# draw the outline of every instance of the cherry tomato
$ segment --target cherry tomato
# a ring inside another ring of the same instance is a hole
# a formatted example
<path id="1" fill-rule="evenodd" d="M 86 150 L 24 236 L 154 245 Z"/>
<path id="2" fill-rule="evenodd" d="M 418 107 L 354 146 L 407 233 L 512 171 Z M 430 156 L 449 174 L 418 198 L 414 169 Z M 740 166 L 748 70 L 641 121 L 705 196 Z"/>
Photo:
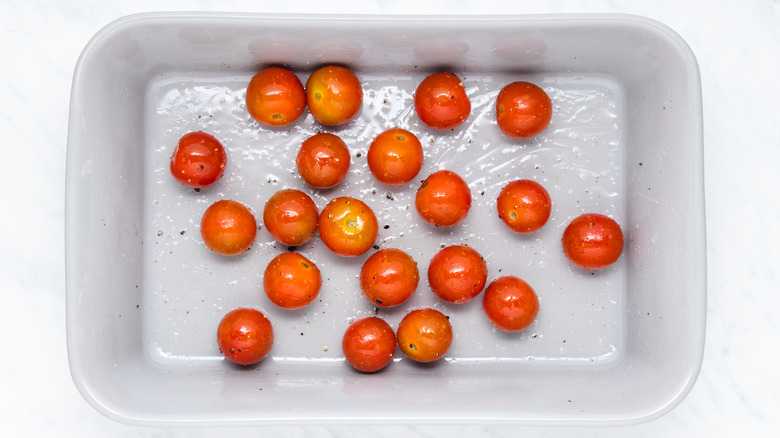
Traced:
<path id="1" fill-rule="evenodd" d="M 414 96 L 414 105 L 419 118 L 427 125 L 433 128 L 441 130 L 456 128 L 468 118 L 471 108 L 471 104 L 462 82 L 456 75 L 446 72 L 440 72 L 428 76 L 419 84 Z"/>
<path id="2" fill-rule="evenodd" d="M 405 252 L 399 249 L 390 248 L 378 251 L 369 257 L 364 263 L 361 269 L 360 278 L 361 288 L 365 297 L 375 305 L 386 308 L 396 306 L 410 298 L 417 288 L 419 280 L 419 273 L 416 262 Z"/>
<path id="3" fill-rule="evenodd" d="M 186 134 L 180 139 L 170 159 L 170 170 L 173 177 L 180 183 L 188 187 L 199 188 L 211 185 L 223 176 L 227 158 L 223 145 L 212 135 L 200 131 Z"/>
<path id="4" fill-rule="evenodd" d="M 304 141 L 297 155 L 296 164 L 300 175 L 307 184 L 319 189 L 325 189 L 333 187 L 343 181 L 349 170 L 351 160 L 348 148 L 342 139 L 331 133 L 318 133 Z"/>
<path id="5" fill-rule="evenodd" d="M 330 250 L 336 254 L 344 256 L 357 256 L 363 254 L 373 247 L 378 235 L 378 224 L 374 213 L 368 205 L 358 199 L 350 197 L 338 197 L 329 202 L 320 214 L 318 225 L 321 240 Z"/>
<path id="6" fill-rule="evenodd" d="M 552 103 L 550 98 L 542 88 L 527 82 L 513 82 L 502 89 L 497 96 L 496 107 L 497 125 L 507 135 L 514 138 L 528 138 L 537 135 L 546 129 L 550 122 L 552 115 Z"/>
<path id="7" fill-rule="evenodd" d="M 398 344 L 402 352 L 409 358 L 419 362 L 430 362 L 440 359 L 445 356 L 451 345 L 453 337 L 453 330 L 448 318 L 437 310 L 430 308 L 424 308 L 411 311 L 405 316 L 399 324 L 397 334 Z"/>
<path id="8" fill-rule="evenodd" d="M 497 208 L 499 216 L 506 225 L 515 232 L 524 234 L 531 233 L 538 230 L 545 225 L 551 215 L 551 199 L 545 188 L 540 184 L 532 180 L 523 179 L 510 182 L 502 189 L 497 199 Z"/>
<path id="9" fill-rule="evenodd" d="M 604 268 L 617 261 L 622 252 L 624 244 L 624 237 L 620 227 L 614 220 L 604 215 L 592 213 L 588 213 L 575 218 L 567 227 L 563 233 L 562 242 L 563 251 L 570 261 L 581 268 L 590 270 Z"/>
<path id="10" fill-rule="evenodd" d="M 296 121 L 302 114 L 306 106 L 306 95 L 302 84 L 296 75 L 290 71 L 279 67 L 268 67 L 255 74 L 248 84 L 246 92 L 246 104 L 249 114 L 260 123 L 269 126 L 277 127 L 289 125 Z"/>
<path id="11" fill-rule="evenodd" d="M 443 227 L 455 225 L 460 222 L 467 216 L 472 202 L 470 189 L 464 180 L 454 172 L 446 170 L 440 170 L 428 176 L 416 193 L 415 206 L 419 214 L 425 221 L 434 225 Z"/>
<path id="12" fill-rule="evenodd" d="M 255 217 L 247 207 L 237 201 L 227 200 L 220 200 L 211 205 L 204 213 L 201 222 L 201 235 L 207 247 L 214 252 L 223 255 L 232 256 L 246 252 L 252 244 L 256 236 L 257 228 Z"/>
<path id="13" fill-rule="evenodd" d="M 516 332 L 527 328 L 535 319 L 539 311 L 539 303 L 537 295 L 530 285 L 521 279 L 514 276 L 503 276 L 492 281 L 485 291 L 483 298 L 483 309 L 489 320 L 499 329 L 509 332 Z"/>
<path id="14" fill-rule="evenodd" d="M 266 315 L 259 311 L 251 308 L 237 308 L 227 313 L 220 322 L 217 329 L 217 341 L 220 351 L 228 360 L 241 365 L 250 365 L 258 362 L 265 358 L 272 348 L 274 337 L 272 325 Z"/>
<path id="15" fill-rule="evenodd" d="M 359 112 L 362 106 L 363 92 L 361 84 L 358 78 L 350 69 L 336 65 L 328 65 L 315 70 L 308 79 L 306 85 L 306 96 L 310 111 L 313 117 L 322 124 L 333 126 L 344 124 L 353 119 Z"/>
<path id="16" fill-rule="evenodd" d="M 292 246 L 297 246 L 307 242 L 313 237 L 317 230 L 317 224 L 319 213 L 313 200 L 306 194 L 298 190 L 290 189 L 285 189 L 275 193 L 265 204 L 263 215 L 263 221 L 267 230 L 276 240 L 285 245 Z"/>
<path id="17" fill-rule="evenodd" d="M 461 304 L 469 301 L 478 295 L 484 288 L 487 280 L 487 265 L 483 257 L 473 248 L 463 245 L 454 245 L 443 248 L 432 258 L 428 268 L 428 280 L 432 290 L 439 298 L 450 303 Z"/>
<path id="18" fill-rule="evenodd" d="M 320 271 L 316 265 L 307 258 L 296 252 L 285 252 L 275 257 L 266 268 L 263 277 L 263 287 L 267 296 L 274 304 L 285 309 L 294 310 L 302 308 L 308 305 L 318 296 L 322 283 Z"/>
<path id="19" fill-rule="evenodd" d="M 367 154 L 367 162 L 370 170 L 376 179 L 386 185 L 396 186 L 408 183 L 419 173 L 423 163 L 423 151 L 420 141 L 412 132 L 399 128 L 391 128 L 378 135 L 370 145 Z"/>
<path id="20" fill-rule="evenodd" d="M 354 322 L 348 327 L 343 336 L 342 349 L 348 363 L 359 371 L 369 373 L 381 370 L 391 362 L 396 350 L 396 336 L 390 325 L 385 321 L 377 317 L 367 317 Z"/>

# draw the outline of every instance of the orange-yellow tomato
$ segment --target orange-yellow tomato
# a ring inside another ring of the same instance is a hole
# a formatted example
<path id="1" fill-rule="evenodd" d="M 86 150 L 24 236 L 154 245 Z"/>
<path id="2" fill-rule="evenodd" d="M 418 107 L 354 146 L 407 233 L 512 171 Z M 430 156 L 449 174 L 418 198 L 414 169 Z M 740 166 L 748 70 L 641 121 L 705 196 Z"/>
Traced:
<path id="1" fill-rule="evenodd" d="M 355 74 L 348 68 L 337 65 L 328 65 L 318 69 L 311 74 L 306 83 L 306 96 L 310 111 L 313 117 L 322 124 L 333 126 L 345 124 L 357 116 L 362 106 L 363 94 L 361 83 Z"/>

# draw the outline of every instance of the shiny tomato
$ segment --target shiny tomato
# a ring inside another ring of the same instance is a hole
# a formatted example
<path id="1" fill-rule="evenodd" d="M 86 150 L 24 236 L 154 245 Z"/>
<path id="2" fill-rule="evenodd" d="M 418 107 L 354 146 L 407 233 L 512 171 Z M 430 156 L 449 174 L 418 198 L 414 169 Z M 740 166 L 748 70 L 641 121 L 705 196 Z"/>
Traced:
<path id="1" fill-rule="evenodd" d="M 285 252 L 275 257 L 266 267 L 263 278 L 263 287 L 267 296 L 274 304 L 285 309 L 292 310 L 303 308 L 312 302 L 319 294 L 322 283 L 320 271 L 316 265 L 307 258 L 296 252 Z"/>
<path id="2" fill-rule="evenodd" d="M 516 332 L 527 328 L 535 319 L 539 311 L 539 303 L 537 295 L 530 285 L 521 279 L 514 276 L 503 276 L 492 281 L 485 291 L 483 298 L 483 309 L 489 320 L 499 329 L 509 332 Z"/>
<path id="3" fill-rule="evenodd" d="M 408 183 L 419 173 L 423 163 L 423 151 L 420 141 L 412 132 L 399 128 L 391 128 L 378 135 L 370 145 L 367 154 L 367 161 L 370 171 L 379 182 L 387 185 L 396 186 Z"/>
<path id="4" fill-rule="evenodd" d="M 433 292 L 441 299 L 448 302 L 458 304 L 468 302 L 479 294 L 483 289 L 487 280 L 487 265 L 483 257 L 473 248 L 463 245 L 454 245 L 443 248 L 432 258 L 428 268 L 428 281 Z"/>
<path id="5" fill-rule="evenodd" d="M 350 167 L 351 159 L 347 145 L 340 137 L 329 133 L 318 133 L 304 141 L 297 155 L 296 164 L 300 175 L 306 183 L 316 188 L 323 189 L 334 187 L 344 180 Z"/>
<path id="6" fill-rule="evenodd" d="M 624 237 L 620 227 L 614 220 L 604 215 L 593 213 L 588 213 L 575 218 L 566 228 L 562 237 L 562 245 L 564 253 L 570 261 L 581 268 L 591 270 L 604 268 L 616 262 L 622 253 L 624 242 Z"/>
<path id="7" fill-rule="evenodd" d="M 248 208 L 239 202 L 230 200 L 220 200 L 211 205 L 203 214 L 201 222 L 201 235 L 207 247 L 214 252 L 223 255 L 232 256 L 246 252 L 255 240 L 257 229 L 257 224 L 254 216 Z"/>
<path id="8" fill-rule="evenodd" d="M 313 117 L 322 124 L 333 126 L 344 124 L 353 119 L 359 112 L 362 106 L 363 94 L 361 83 L 355 74 L 348 68 L 336 65 L 328 65 L 315 70 L 308 79 L 306 85 L 306 96 L 310 111 Z"/>
<path id="9" fill-rule="evenodd" d="M 249 114 L 260 123 L 269 126 L 277 127 L 289 125 L 296 121 L 304 112 L 306 105 L 306 96 L 302 83 L 295 74 L 288 70 L 278 67 L 268 67 L 255 74 L 248 84 L 246 92 L 246 104 Z"/>
<path id="10" fill-rule="evenodd" d="M 498 127 L 507 135 L 514 138 L 528 138 L 537 135 L 546 129 L 552 118 L 552 101 L 543 89 L 533 84 L 526 82 L 513 82 L 502 89 L 497 96 L 496 105 L 496 114 Z"/>
<path id="11" fill-rule="evenodd" d="M 545 225 L 551 215 L 551 199 L 546 189 L 540 184 L 532 180 L 523 179 L 510 182 L 502 189 L 497 199 L 497 209 L 499 216 L 506 225 L 515 232 L 525 234 L 537 231 Z"/>
<path id="12" fill-rule="evenodd" d="M 342 343 L 342 348 L 346 361 L 357 370 L 368 373 L 379 371 L 388 365 L 392 360 L 396 350 L 396 336 L 391 326 L 385 321 L 377 317 L 367 317 L 354 322 L 348 327 L 343 336 Z"/>
<path id="13" fill-rule="evenodd" d="M 201 188 L 211 185 L 223 176 L 227 158 L 223 145 L 212 135 L 199 131 L 185 134 L 179 141 L 170 159 L 170 171 L 173 177 L 180 183 L 188 187 Z"/>
<path id="14" fill-rule="evenodd" d="M 405 252 L 399 249 L 391 248 L 378 251 L 369 257 L 364 263 L 361 269 L 360 278 L 361 288 L 365 297 L 374 304 L 380 307 L 391 307 L 399 305 L 409 299 L 417 288 L 419 280 L 419 273 L 416 262 Z"/>
<path id="15" fill-rule="evenodd" d="M 336 254 L 344 256 L 357 256 L 363 254 L 372 248 L 378 235 L 378 225 L 376 217 L 371 208 L 363 202 L 355 198 L 349 197 L 339 197 L 330 201 L 320 213 L 318 228 L 321 240 L 330 250 Z"/>
<path id="16" fill-rule="evenodd" d="M 229 360 L 240 365 L 249 365 L 259 362 L 266 357 L 272 348 L 274 337 L 272 325 L 266 315 L 257 310 L 249 308 L 237 308 L 227 313 L 220 322 L 217 329 L 217 341 L 220 352 Z"/>
<path id="17" fill-rule="evenodd" d="M 440 72 L 428 76 L 418 85 L 414 97 L 414 104 L 418 117 L 427 125 L 438 130 L 453 129 L 459 126 L 468 118 L 471 108 L 471 104 L 462 82 L 456 75 L 446 72 Z"/>
<path id="18" fill-rule="evenodd" d="M 472 202 L 470 189 L 464 180 L 454 172 L 446 170 L 441 170 L 432 174 L 425 179 L 416 194 L 415 206 L 419 214 L 425 221 L 434 225 L 443 227 L 455 225 L 460 222 L 467 216 Z"/>
<path id="19" fill-rule="evenodd" d="M 276 240 L 285 245 L 294 246 L 303 244 L 310 240 L 316 233 L 319 213 L 315 203 L 306 193 L 293 189 L 285 189 L 275 193 L 265 204 L 263 215 L 263 221 L 267 230 Z"/>
<path id="20" fill-rule="evenodd" d="M 409 358 L 419 362 L 430 362 L 440 359 L 445 356 L 451 345 L 453 338 L 453 330 L 448 318 L 437 310 L 430 308 L 424 308 L 411 311 L 405 316 L 399 324 L 397 332 L 398 345 L 403 353 Z"/>

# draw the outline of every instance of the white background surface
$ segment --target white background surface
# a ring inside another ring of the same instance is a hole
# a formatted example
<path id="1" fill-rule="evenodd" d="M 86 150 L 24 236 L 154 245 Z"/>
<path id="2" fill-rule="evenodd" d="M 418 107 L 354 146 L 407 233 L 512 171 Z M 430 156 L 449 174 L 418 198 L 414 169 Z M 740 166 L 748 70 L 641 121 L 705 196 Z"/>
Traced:
<path id="1" fill-rule="evenodd" d="M 0 234 L 0 352 L 0 421 L 8 436 L 80 436 L 199 437 L 226 436 L 226 430 L 141 428 L 122 425 L 102 417 L 82 399 L 71 381 L 65 343 L 64 189 L 68 110 L 73 69 L 83 47 L 102 26 L 130 13 L 165 10 L 203 10 L 314 13 L 504 14 L 594 12 L 632 13 L 651 17 L 675 29 L 691 46 L 700 63 L 703 91 L 708 250 L 708 322 L 704 362 L 700 376 L 689 396 L 673 411 L 658 420 L 636 426 L 613 428 L 524 428 L 484 425 L 464 427 L 402 426 L 233 428 L 229 436 L 351 437 L 356 436 L 516 436 L 630 436 L 634 437 L 685 436 L 772 436 L 780 427 L 780 390 L 776 346 L 778 326 L 780 247 L 780 204 L 777 189 L 780 185 L 780 109 L 780 3 L 776 0 L 748 0 L 743 2 L 666 0 L 651 2 L 607 1 L 408 1 L 320 2 L 305 0 L 285 2 L 237 1 L 165 2 L 141 0 L 126 2 L 117 0 L 41 2 L 29 0 L 0 2 L 0 147 L 2 152 Z"/>

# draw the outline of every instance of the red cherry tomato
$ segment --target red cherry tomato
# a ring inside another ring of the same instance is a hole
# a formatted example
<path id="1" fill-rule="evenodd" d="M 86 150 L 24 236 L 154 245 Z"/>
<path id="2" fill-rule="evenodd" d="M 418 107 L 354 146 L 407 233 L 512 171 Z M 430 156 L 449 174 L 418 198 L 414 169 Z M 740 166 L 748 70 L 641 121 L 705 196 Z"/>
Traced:
<path id="1" fill-rule="evenodd" d="M 170 170 L 173 177 L 180 183 L 188 187 L 199 188 L 211 185 L 223 176 L 227 158 L 223 145 L 213 136 L 204 132 L 191 132 L 183 136 L 179 141 L 170 159 Z"/>
<path id="2" fill-rule="evenodd" d="M 483 298 L 483 310 L 491 322 L 499 329 L 509 332 L 516 332 L 527 328 L 535 319 L 539 311 L 539 303 L 537 295 L 530 285 L 521 279 L 513 276 L 503 276 L 492 281 L 485 291 Z"/>
<path id="3" fill-rule="evenodd" d="M 363 254 L 372 248 L 378 235 L 378 225 L 375 214 L 368 205 L 358 199 L 350 197 L 339 197 L 330 201 L 320 214 L 318 227 L 321 240 L 330 250 L 336 254 L 344 256 L 357 256 Z"/>
<path id="4" fill-rule="evenodd" d="M 284 189 L 272 195 L 265 205 L 263 215 L 263 221 L 267 230 L 276 240 L 285 245 L 292 246 L 302 245 L 311 239 L 317 231 L 317 224 L 319 213 L 313 200 L 306 194 L 298 190 L 290 189 Z"/>
<path id="5" fill-rule="evenodd" d="M 464 180 L 456 173 L 446 170 L 440 170 L 428 176 L 417 191 L 415 205 L 418 212 L 425 221 L 434 225 L 443 227 L 455 225 L 460 222 L 467 216 L 472 202 L 470 189 Z"/>
<path id="6" fill-rule="evenodd" d="M 289 125 L 296 121 L 302 114 L 306 106 L 306 95 L 302 84 L 296 75 L 290 71 L 279 67 L 268 67 L 255 74 L 248 84 L 246 92 L 246 104 L 249 114 L 256 120 L 264 125 L 276 127 Z"/>
<path id="7" fill-rule="evenodd" d="M 575 218 L 567 227 L 563 233 L 562 242 L 563 251 L 570 261 L 581 268 L 590 270 L 604 268 L 616 262 L 623 251 L 624 239 L 620 226 L 612 219 L 604 215 L 592 213 L 588 213 Z"/>
<path id="8" fill-rule="evenodd" d="M 419 118 L 427 125 L 433 128 L 442 130 L 455 128 L 462 124 L 468 117 L 471 109 L 471 104 L 462 82 L 456 75 L 446 72 L 440 72 L 428 76 L 419 84 L 414 96 L 415 108 Z"/>
<path id="9" fill-rule="evenodd" d="M 243 365 L 249 365 L 259 362 L 267 356 L 272 347 L 274 338 L 272 325 L 266 315 L 257 310 L 249 308 L 237 308 L 227 313 L 222 319 L 217 328 L 217 342 L 220 350 L 227 359 L 235 363 Z"/>
<path id="10" fill-rule="evenodd" d="M 344 180 L 349 170 L 351 159 L 348 148 L 342 139 L 331 133 L 318 133 L 304 141 L 297 155 L 296 164 L 300 175 L 306 183 L 316 188 L 323 189 L 334 187 Z"/>
<path id="11" fill-rule="evenodd" d="M 552 103 L 550 98 L 542 88 L 527 82 L 514 82 L 504 87 L 497 96 L 496 105 L 497 124 L 506 135 L 515 138 L 528 138 L 537 135 L 546 129 L 550 122 L 552 115 Z"/>
<path id="12" fill-rule="evenodd" d="M 515 232 L 525 234 L 537 231 L 545 225 L 551 215 L 551 198 L 545 188 L 540 184 L 532 180 L 523 179 L 510 182 L 502 189 L 497 199 L 497 208 L 499 216 L 506 225 Z"/>
<path id="13" fill-rule="evenodd" d="M 428 281 L 433 292 L 441 299 L 448 302 L 458 304 L 468 302 L 479 294 L 483 289 L 487 280 L 487 265 L 483 257 L 473 248 L 463 245 L 453 245 L 442 249 L 432 258 L 428 268 Z"/>
<path id="14" fill-rule="evenodd" d="M 402 352 L 409 358 L 419 362 L 430 362 L 440 359 L 445 356 L 451 345 L 453 338 L 453 330 L 448 318 L 437 310 L 430 308 L 424 308 L 411 311 L 405 316 L 399 324 L 397 334 L 398 344 Z"/>
<path id="15" fill-rule="evenodd" d="M 311 74 L 306 83 L 306 96 L 310 111 L 313 117 L 322 124 L 333 126 L 344 124 L 353 119 L 359 112 L 362 106 L 363 94 L 361 83 L 355 74 L 349 69 L 342 66 L 330 65 L 319 68 Z"/>
<path id="16" fill-rule="evenodd" d="M 412 133 L 400 128 L 391 128 L 378 135 L 370 145 L 367 154 L 367 162 L 370 170 L 376 179 L 386 185 L 396 186 L 408 183 L 419 173 L 423 163 L 423 150 L 419 139 Z"/>
<path id="17" fill-rule="evenodd" d="M 361 288 L 365 297 L 374 304 L 380 307 L 394 307 L 404 302 L 412 296 L 418 286 L 419 274 L 416 261 L 404 251 L 393 248 L 378 251 L 369 257 L 364 263 L 361 269 L 360 278 Z"/>
<path id="18" fill-rule="evenodd" d="M 320 271 L 316 265 L 305 257 L 295 252 L 285 252 L 275 257 L 266 268 L 263 277 L 263 287 L 267 296 L 274 304 L 285 309 L 294 310 L 302 308 L 308 305 L 318 296 L 322 283 Z"/>
<path id="19" fill-rule="evenodd" d="M 369 373 L 381 370 L 391 362 L 396 350 L 396 336 L 390 325 L 385 321 L 376 317 L 367 317 L 354 322 L 348 327 L 343 336 L 342 349 L 348 363 L 359 371 Z"/>
<path id="20" fill-rule="evenodd" d="M 231 256 L 243 253 L 248 250 L 254 241 L 257 230 L 256 218 L 247 207 L 238 202 L 230 200 L 220 200 L 211 205 L 203 214 L 201 222 L 201 235 L 207 247 L 214 252 L 222 255 Z"/>

